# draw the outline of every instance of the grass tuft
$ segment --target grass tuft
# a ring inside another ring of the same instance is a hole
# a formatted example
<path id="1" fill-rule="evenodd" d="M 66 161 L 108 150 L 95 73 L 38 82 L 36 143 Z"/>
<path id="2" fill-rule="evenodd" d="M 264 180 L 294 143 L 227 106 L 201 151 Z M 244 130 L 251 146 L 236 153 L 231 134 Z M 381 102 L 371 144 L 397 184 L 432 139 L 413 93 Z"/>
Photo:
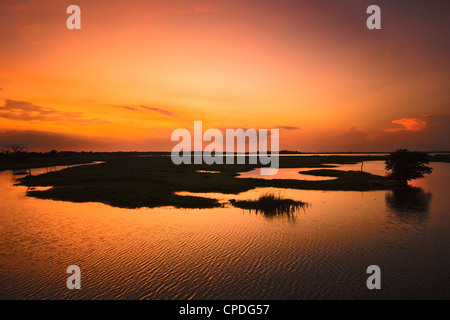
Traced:
<path id="1" fill-rule="evenodd" d="M 307 203 L 300 201 L 295 201 L 291 199 L 287 199 L 273 193 L 265 193 L 255 200 L 249 200 L 237 201 L 233 199 L 229 201 L 233 204 L 233 206 L 243 209 L 247 210 L 252 211 L 258 214 L 262 214 L 267 217 L 284 216 L 293 217 L 300 209 L 304 209 L 309 206 Z"/>

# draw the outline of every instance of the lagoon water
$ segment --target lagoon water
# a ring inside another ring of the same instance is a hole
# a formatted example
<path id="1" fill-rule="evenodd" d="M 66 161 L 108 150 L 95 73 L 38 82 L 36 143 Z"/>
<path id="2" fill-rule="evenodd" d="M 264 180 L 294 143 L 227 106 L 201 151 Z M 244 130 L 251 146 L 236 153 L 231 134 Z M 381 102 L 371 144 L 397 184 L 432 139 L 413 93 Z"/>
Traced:
<path id="1" fill-rule="evenodd" d="M 0 172 L 0 299 L 340 299 L 450 299 L 450 203 L 449 199 L 450 163 L 432 163 L 433 173 L 426 178 L 414 182 L 415 191 L 407 192 L 377 191 L 363 192 L 313 191 L 282 189 L 269 189 L 292 199 L 308 202 L 311 206 L 293 217 L 267 217 L 226 205 L 228 199 L 255 198 L 268 189 L 255 189 L 238 195 L 204 194 L 222 200 L 224 207 L 212 209 L 189 209 L 161 208 L 121 209 L 98 203 L 75 203 L 31 198 L 26 196 L 26 187 L 14 185 L 16 177 L 9 171 Z M 82 290 L 67 290 L 66 285 L 68 265 L 80 265 Z M 378 265 L 381 269 L 381 290 L 368 290 L 366 286 L 368 265 Z M 365 163 L 365 170 L 377 172 L 384 171 L 382 162 Z M 47 169 L 36 169 L 31 172 L 36 174 Z"/>

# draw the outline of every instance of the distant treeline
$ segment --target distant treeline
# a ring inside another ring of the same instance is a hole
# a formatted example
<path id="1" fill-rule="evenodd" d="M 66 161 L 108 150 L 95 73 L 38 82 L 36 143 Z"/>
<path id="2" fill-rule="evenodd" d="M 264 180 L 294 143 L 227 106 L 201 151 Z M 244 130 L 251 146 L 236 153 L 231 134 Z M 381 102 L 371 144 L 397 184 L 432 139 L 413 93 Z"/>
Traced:
<path id="1" fill-rule="evenodd" d="M 31 159 L 54 158 L 79 158 L 97 156 L 101 157 L 124 156 L 139 156 L 162 155 L 170 155 L 170 152 L 155 151 L 147 152 L 105 152 L 83 151 L 61 151 L 53 150 L 46 152 L 30 152 L 25 148 L 16 148 L 14 149 L 9 147 L 4 149 L 0 150 L 0 162 L 5 163 L 22 163 L 26 162 Z"/>
<path id="2" fill-rule="evenodd" d="M 169 151 L 123 151 L 105 152 L 83 151 L 61 151 L 53 150 L 46 152 L 29 152 L 27 148 L 20 145 L 10 145 L 5 148 L 0 150 L 0 162 L 25 162 L 31 158 L 63 158 L 74 157 L 97 156 L 105 157 L 124 156 L 168 156 L 172 153 Z M 312 155 L 316 154 L 327 155 L 339 154 L 346 155 L 358 155 L 365 154 L 382 155 L 389 154 L 389 152 L 320 152 L 316 153 L 287 150 L 282 150 L 278 152 L 281 155 L 293 155 L 297 154 Z M 431 151 L 434 157 L 448 157 L 450 152 L 448 151 Z M 194 151 L 191 155 L 199 155 L 202 153 Z M 268 151 L 269 155 L 272 152 Z"/>

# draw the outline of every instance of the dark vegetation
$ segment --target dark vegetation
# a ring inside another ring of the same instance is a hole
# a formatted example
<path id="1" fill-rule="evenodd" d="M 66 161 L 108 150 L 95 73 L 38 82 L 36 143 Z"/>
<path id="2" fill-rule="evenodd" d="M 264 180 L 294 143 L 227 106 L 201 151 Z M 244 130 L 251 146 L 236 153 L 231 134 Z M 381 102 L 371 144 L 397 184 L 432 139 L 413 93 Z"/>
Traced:
<path id="1" fill-rule="evenodd" d="M 169 156 L 112 156 L 107 157 L 101 156 L 94 159 L 106 163 L 88 166 L 80 166 L 36 176 L 28 175 L 19 181 L 26 186 L 51 186 L 50 190 L 40 191 L 29 191 L 28 194 L 35 197 L 80 202 L 103 202 L 114 206 L 131 208 L 142 207 L 172 206 L 187 208 L 203 208 L 221 206 L 215 199 L 196 197 L 179 196 L 174 193 L 179 191 L 198 192 L 215 192 L 235 194 L 258 187 L 272 187 L 302 189 L 329 190 L 374 190 L 387 189 L 383 185 L 376 182 L 387 178 L 358 173 L 357 179 L 353 174 L 344 174 L 336 180 L 328 181 L 274 180 L 236 178 L 239 172 L 255 169 L 256 165 L 174 165 Z M 354 163 L 361 161 L 360 157 L 313 156 L 301 157 L 287 157 L 280 157 L 280 167 L 331 167 L 325 163 Z M 200 173 L 195 170 L 205 170 L 218 171 L 221 173 Z"/>
<path id="2" fill-rule="evenodd" d="M 303 171 L 299 172 L 299 173 L 307 175 L 320 176 L 329 177 L 333 177 L 351 180 L 367 181 L 371 179 L 373 180 L 375 176 L 369 173 L 362 171 L 346 171 L 330 169 L 317 169 L 315 170 Z"/>
<path id="3" fill-rule="evenodd" d="M 12 143 L 10 144 L 5 146 L 1 153 L 3 159 L 9 160 L 11 162 L 18 163 L 22 163 L 26 161 L 29 155 L 28 153 L 28 149 L 24 144 Z"/>
<path id="4" fill-rule="evenodd" d="M 399 149 L 388 156 L 385 162 L 386 164 L 386 170 L 389 172 L 387 176 L 391 179 L 401 181 L 405 186 L 407 183 L 407 181 L 424 177 L 424 174 L 429 174 L 432 172 L 432 168 L 428 166 L 430 159 L 429 155 L 427 153 L 414 151 L 409 151 L 406 149 Z"/>
<path id="5" fill-rule="evenodd" d="M 300 201 L 296 201 L 289 199 L 284 198 L 278 195 L 271 193 L 261 195 L 257 200 L 244 200 L 242 201 L 230 200 L 231 204 L 236 207 L 253 212 L 264 215 L 266 217 L 270 217 L 281 216 L 292 217 L 301 209 L 303 209 L 309 205 L 304 202 Z"/>
<path id="6" fill-rule="evenodd" d="M 236 178 L 239 172 L 250 171 L 259 165 L 174 165 L 167 153 L 159 152 L 155 153 L 121 152 L 112 153 L 72 152 L 62 152 L 52 151 L 48 153 L 27 153 L 26 162 L 15 162 L 9 154 L 1 153 L 0 158 L 0 170 L 11 169 L 19 169 L 89 163 L 93 161 L 106 161 L 102 164 L 74 167 L 37 176 L 27 175 L 18 182 L 27 186 L 48 186 L 52 188 L 44 191 L 30 190 L 28 195 L 40 198 L 81 202 L 100 202 L 125 208 L 168 206 L 187 208 L 205 208 L 221 206 L 215 199 L 191 196 L 179 196 L 174 193 L 181 191 L 196 192 L 214 192 L 235 194 L 258 187 L 273 187 L 312 190 L 335 190 L 358 191 L 391 189 L 388 178 L 357 171 L 341 171 L 332 169 L 334 164 L 353 164 L 363 161 L 386 160 L 386 156 L 380 155 L 360 156 L 362 155 L 328 156 L 280 156 L 280 168 L 324 168 L 301 173 L 313 175 L 332 176 L 338 179 L 326 181 L 311 181 L 275 179 L 273 180 Z M 431 157 L 431 161 L 450 162 L 450 157 L 444 155 Z M 197 170 L 219 171 L 219 173 L 197 172 Z"/>

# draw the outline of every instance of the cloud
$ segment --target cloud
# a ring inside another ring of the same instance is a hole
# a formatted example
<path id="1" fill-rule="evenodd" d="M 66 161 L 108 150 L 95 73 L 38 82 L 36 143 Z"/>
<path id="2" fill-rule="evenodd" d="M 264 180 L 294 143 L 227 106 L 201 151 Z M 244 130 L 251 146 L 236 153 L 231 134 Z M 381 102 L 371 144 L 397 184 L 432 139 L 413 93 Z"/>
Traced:
<path id="1" fill-rule="evenodd" d="M 365 150 L 360 148 L 365 148 L 371 145 L 371 142 L 368 134 L 358 129 L 354 125 L 343 132 L 335 134 L 331 134 L 328 138 L 331 143 L 327 150 L 334 151 L 336 150 L 343 151 Z M 365 151 L 370 151 L 369 149 Z"/>
<path id="2" fill-rule="evenodd" d="M 291 126 L 277 126 L 276 128 L 282 129 L 285 130 L 296 130 L 300 129 L 299 127 Z"/>
<path id="3" fill-rule="evenodd" d="M 29 102 L 23 101 L 10 100 L 6 99 L 3 106 L 0 106 L 0 117 L 11 120 L 28 121 L 55 122 L 68 122 L 83 125 L 97 123 L 107 123 L 107 121 L 92 119 L 86 119 L 81 112 L 62 112 L 52 108 L 35 105 Z"/>
<path id="4" fill-rule="evenodd" d="M 287 145 L 286 148 L 296 148 L 303 151 L 322 152 L 345 152 L 349 151 L 358 152 L 368 152 L 375 151 L 384 152 L 395 151 L 396 149 L 403 148 L 420 151 L 450 151 L 450 141 L 448 138 L 450 135 L 450 115 L 442 114 L 438 115 L 431 115 L 408 117 L 393 120 L 386 123 L 386 128 L 382 128 L 374 131 L 366 131 L 353 126 L 344 131 L 326 131 L 319 133 L 303 132 L 298 137 L 295 146 Z M 393 124 L 398 127 L 392 129 Z M 284 136 L 280 136 L 281 141 Z"/>
<path id="5" fill-rule="evenodd" d="M 162 114 L 166 116 L 173 117 L 179 117 L 178 115 L 173 112 L 169 110 L 162 109 L 157 107 L 149 107 L 144 105 L 134 106 L 120 105 L 115 106 L 117 107 L 132 111 L 139 111 L 143 109 L 155 112 Z"/>
<path id="6" fill-rule="evenodd" d="M 102 146 L 102 139 L 68 134 L 29 130 L 21 131 L 11 130 L 0 132 L 0 147 L 12 143 L 21 143 L 27 146 L 32 152 L 33 150 L 42 151 L 55 149 L 60 150 L 94 150 Z"/>
<path id="7" fill-rule="evenodd" d="M 170 138 L 169 134 L 156 137 L 147 136 L 129 137 L 93 136 L 87 136 L 55 132 L 31 130 L 9 130 L 5 131 L 0 131 L 0 151 L 3 146 L 12 143 L 21 143 L 27 146 L 30 151 L 48 151 L 54 149 L 64 151 L 98 151 L 102 152 L 115 151 L 161 151 L 170 150 L 167 145 Z"/>
<path id="8" fill-rule="evenodd" d="M 334 140 L 334 146 L 339 148 L 336 150 L 381 151 L 392 151 L 401 148 L 405 148 L 413 150 L 432 151 L 432 150 L 441 151 L 450 150 L 450 140 L 447 139 L 450 135 L 450 115 L 426 115 L 428 116 L 409 117 L 393 120 L 392 123 L 402 126 L 399 128 L 393 128 L 383 129 L 370 133 L 363 132 L 354 127 L 352 127 L 342 134 L 338 134 Z"/>
<path id="9" fill-rule="evenodd" d="M 411 131 L 420 131 L 424 129 L 424 128 L 427 124 L 426 120 L 423 118 L 401 118 L 403 119 L 394 120 L 391 122 L 395 124 L 399 124 L 403 126 L 404 127 L 400 129 L 403 129 Z"/>
<path id="10" fill-rule="evenodd" d="M 140 105 L 140 107 L 145 109 L 149 110 L 163 114 L 167 116 L 174 117 L 179 117 L 176 114 L 171 111 L 162 109 L 160 108 L 154 107 L 150 107 L 142 105 Z"/>
<path id="11" fill-rule="evenodd" d="M 139 110 L 137 108 L 129 106 L 116 106 L 118 107 L 129 110 L 135 111 Z"/>

